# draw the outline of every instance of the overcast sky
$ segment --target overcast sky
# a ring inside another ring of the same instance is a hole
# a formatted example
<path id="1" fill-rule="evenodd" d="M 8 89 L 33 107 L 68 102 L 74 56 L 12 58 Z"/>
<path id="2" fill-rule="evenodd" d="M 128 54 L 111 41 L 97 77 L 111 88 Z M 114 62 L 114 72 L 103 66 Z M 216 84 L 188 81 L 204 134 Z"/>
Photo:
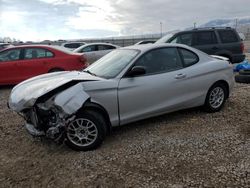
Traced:
<path id="1" fill-rule="evenodd" d="M 214 19 L 223 18 L 237 18 L 250 16 L 250 0 L 158 0 L 0 0 L 0 37 L 5 37 L 7 36 L 25 41 L 30 40 L 38 41 L 48 39 L 52 40 L 63 39 L 74 39 L 94 37 L 129 35 L 156 33 L 160 33 L 160 21 L 163 26 L 163 31 L 188 28 L 192 26 L 195 21 L 198 25 Z"/>

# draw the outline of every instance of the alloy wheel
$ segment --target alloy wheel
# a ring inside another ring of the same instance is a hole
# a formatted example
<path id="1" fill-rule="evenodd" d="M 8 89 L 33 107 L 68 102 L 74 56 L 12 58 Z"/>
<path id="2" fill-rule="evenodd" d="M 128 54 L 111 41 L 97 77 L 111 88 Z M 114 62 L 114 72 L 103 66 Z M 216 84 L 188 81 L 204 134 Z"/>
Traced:
<path id="1" fill-rule="evenodd" d="M 211 106 L 211 107 L 215 109 L 220 107 L 223 103 L 225 96 L 225 94 L 223 88 L 219 87 L 215 87 L 211 92 L 209 98 L 209 103 Z"/>
<path id="2" fill-rule="evenodd" d="M 97 138 L 98 134 L 98 130 L 96 126 L 93 122 L 88 119 L 83 118 L 80 118 L 76 119 L 70 123 L 67 129 L 67 135 L 69 140 L 76 145 L 81 147 L 85 147 L 90 145 L 94 143 Z"/>

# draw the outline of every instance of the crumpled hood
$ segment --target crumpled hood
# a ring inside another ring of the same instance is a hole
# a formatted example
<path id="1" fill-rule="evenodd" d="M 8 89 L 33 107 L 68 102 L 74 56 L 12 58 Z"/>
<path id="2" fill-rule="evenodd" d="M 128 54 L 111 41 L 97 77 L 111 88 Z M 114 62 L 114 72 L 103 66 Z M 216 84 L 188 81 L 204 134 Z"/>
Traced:
<path id="1" fill-rule="evenodd" d="M 19 112 L 26 108 L 32 107 L 38 98 L 51 91 L 73 80 L 91 81 L 95 80 L 93 81 L 103 80 L 102 78 L 96 77 L 91 75 L 87 73 L 75 71 L 71 72 L 67 71 L 65 72 L 60 72 L 44 74 L 39 76 L 34 77 L 23 82 L 14 87 L 10 95 L 9 102 L 9 107 L 13 110 Z"/>

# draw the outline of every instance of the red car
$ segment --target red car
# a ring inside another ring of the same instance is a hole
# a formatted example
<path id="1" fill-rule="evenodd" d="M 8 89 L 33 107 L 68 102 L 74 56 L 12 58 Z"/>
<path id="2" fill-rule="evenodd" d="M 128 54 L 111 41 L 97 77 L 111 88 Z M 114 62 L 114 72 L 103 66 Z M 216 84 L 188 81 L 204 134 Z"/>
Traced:
<path id="1" fill-rule="evenodd" d="M 38 75 L 51 72 L 68 70 L 79 70 L 87 67 L 88 65 L 86 59 L 83 55 L 66 51 L 65 51 L 59 47 L 44 45 L 23 45 L 25 46 L 20 46 L 8 48 L 0 51 L 0 85 L 7 85 L 16 84 L 22 81 L 32 77 Z"/>

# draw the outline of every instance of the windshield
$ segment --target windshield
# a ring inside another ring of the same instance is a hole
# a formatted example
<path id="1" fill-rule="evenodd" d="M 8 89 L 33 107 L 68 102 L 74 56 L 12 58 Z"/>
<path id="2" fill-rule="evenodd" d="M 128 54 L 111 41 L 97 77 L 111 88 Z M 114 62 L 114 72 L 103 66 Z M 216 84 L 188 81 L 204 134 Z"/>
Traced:
<path id="1" fill-rule="evenodd" d="M 175 34 L 170 33 L 172 34 L 168 34 L 164 36 L 155 42 L 156 43 L 167 43 L 167 41 Z"/>
<path id="2" fill-rule="evenodd" d="M 122 49 L 118 49 L 120 50 L 115 50 L 111 52 L 99 60 L 94 63 L 84 70 L 85 71 L 91 72 L 93 74 L 100 77 L 107 78 L 113 78 L 117 76 L 136 56 L 140 52 L 136 50 Z"/>

